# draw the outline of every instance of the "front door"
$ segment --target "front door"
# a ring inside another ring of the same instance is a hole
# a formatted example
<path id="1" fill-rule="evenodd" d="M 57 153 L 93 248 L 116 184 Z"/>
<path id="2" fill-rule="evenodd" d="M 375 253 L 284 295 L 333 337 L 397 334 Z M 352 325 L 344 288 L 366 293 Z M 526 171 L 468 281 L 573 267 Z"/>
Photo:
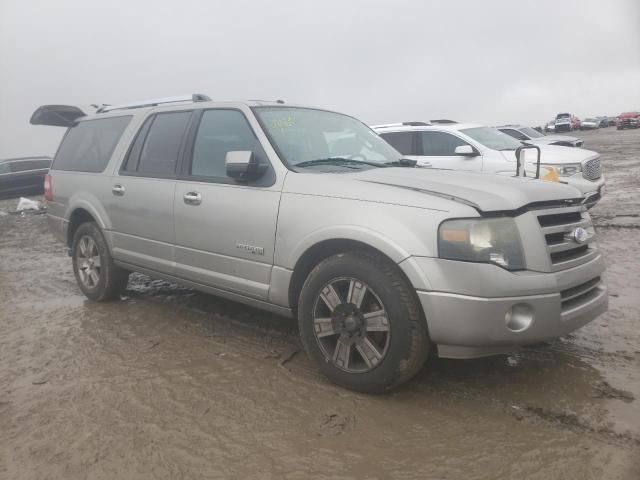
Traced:
<path id="1" fill-rule="evenodd" d="M 177 182 L 174 206 L 176 275 L 195 282 L 259 299 L 267 299 L 274 254 L 276 225 L 280 194 L 279 188 L 274 186 L 275 174 L 271 168 L 261 179 L 254 182 L 240 183 L 226 176 L 225 158 L 228 151 L 252 151 L 260 162 L 268 163 L 266 155 L 243 113 L 234 109 L 211 109 L 201 113 L 194 140 L 187 150 L 182 176 Z"/>
<path id="2" fill-rule="evenodd" d="M 419 131 L 419 138 L 421 145 L 421 155 L 415 158 L 420 166 L 442 169 L 482 172 L 482 156 L 478 154 L 477 156 L 469 156 L 457 155 L 455 152 L 456 147 L 470 145 L 460 138 L 448 132 L 432 131 Z"/>

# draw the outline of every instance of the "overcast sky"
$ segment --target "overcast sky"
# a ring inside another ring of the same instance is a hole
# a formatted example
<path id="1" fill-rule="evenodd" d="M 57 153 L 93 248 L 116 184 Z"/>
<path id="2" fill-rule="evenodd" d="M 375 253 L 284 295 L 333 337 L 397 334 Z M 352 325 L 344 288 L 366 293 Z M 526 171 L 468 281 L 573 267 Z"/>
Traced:
<path id="1" fill-rule="evenodd" d="M 349 0 L 205 1 L 61 0 L 0 0 L 0 158 L 54 153 L 63 129 L 29 125 L 28 119 L 40 104 L 67 104 L 85 106 L 92 103 L 111 103 L 197 92 L 222 100 L 255 98 L 274 99 L 326 107 L 354 115 L 368 123 L 445 118 L 489 124 L 514 123 L 541 125 L 563 110 L 582 116 L 617 114 L 627 110 L 640 110 L 640 1 L 451 1 Z"/>

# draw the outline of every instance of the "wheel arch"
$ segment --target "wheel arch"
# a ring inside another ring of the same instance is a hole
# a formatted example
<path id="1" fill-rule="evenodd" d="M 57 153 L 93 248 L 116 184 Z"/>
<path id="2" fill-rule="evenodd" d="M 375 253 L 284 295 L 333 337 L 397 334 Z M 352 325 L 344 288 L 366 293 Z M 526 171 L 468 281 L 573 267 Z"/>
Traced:
<path id="1" fill-rule="evenodd" d="M 288 287 L 288 304 L 295 313 L 302 287 L 309 274 L 319 263 L 325 259 L 338 254 L 356 251 L 369 253 L 384 259 L 395 266 L 400 274 L 406 281 L 413 291 L 416 289 L 410 279 L 413 275 L 409 274 L 398 264 L 408 257 L 398 258 L 398 251 L 395 252 L 379 248 L 368 242 L 351 238 L 334 238 L 321 240 L 309 246 L 298 258 L 293 268 Z"/>

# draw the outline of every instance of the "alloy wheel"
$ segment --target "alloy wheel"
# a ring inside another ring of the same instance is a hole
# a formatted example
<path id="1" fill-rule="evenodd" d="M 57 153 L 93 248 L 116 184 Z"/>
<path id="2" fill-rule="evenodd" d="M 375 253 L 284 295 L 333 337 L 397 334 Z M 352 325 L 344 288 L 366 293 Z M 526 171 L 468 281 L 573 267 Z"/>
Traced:
<path id="1" fill-rule="evenodd" d="M 80 280 L 84 286 L 91 289 L 96 288 L 100 280 L 101 270 L 101 258 L 95 241 L 89 235 L 85 235 L 80 238 L 76 254 L 76 262 L 78 274 Z"/>
<path id="2" fill-rule="evenodd" d="M 386 356 L 390 339 L 390 322 L 385 308 L 378 295 L 365 283 L 355 278 L 341 277 L 332 280 L 321 289 L 315 301 L 313 309 L 313 326 L 316 340 L 326 360 L 338 368 L 349 373 L 365 373 L 375 368 Z"/>

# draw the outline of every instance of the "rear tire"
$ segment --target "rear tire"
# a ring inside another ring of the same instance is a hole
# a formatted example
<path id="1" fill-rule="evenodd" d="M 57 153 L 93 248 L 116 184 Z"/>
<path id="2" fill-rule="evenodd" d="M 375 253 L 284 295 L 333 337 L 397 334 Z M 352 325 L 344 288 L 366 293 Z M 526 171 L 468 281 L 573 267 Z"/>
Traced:
<path id="1" fill-rule="evenodd" d="M 74 273 L 77 283 L 84 294 L 90 299 L 98 302 L 111 300 L 117 298 L 127 285 L 129 272 L 115 265 L 112 258 L 102 232 L 94 222 L 87 222 L 80 225 L 74 235 L 72 245 L 72 260 Z"/>
<path id="2" fill-rule="evenodd" d="M 365 393 L 378 394 L 388 391 L 411 379 L 423 366 L 429 353 L 431 345 L 428 334 L 427 325 L 413 288 L 401 274 L 396 265 L 378 256 L 361 252 L 351 252 L 332 256 L 319 263 L 311 272 L 304 283 L 298 305 L 298 317 L 302 341 L 308 354 L 332 382 L 349 389 Z"/>

